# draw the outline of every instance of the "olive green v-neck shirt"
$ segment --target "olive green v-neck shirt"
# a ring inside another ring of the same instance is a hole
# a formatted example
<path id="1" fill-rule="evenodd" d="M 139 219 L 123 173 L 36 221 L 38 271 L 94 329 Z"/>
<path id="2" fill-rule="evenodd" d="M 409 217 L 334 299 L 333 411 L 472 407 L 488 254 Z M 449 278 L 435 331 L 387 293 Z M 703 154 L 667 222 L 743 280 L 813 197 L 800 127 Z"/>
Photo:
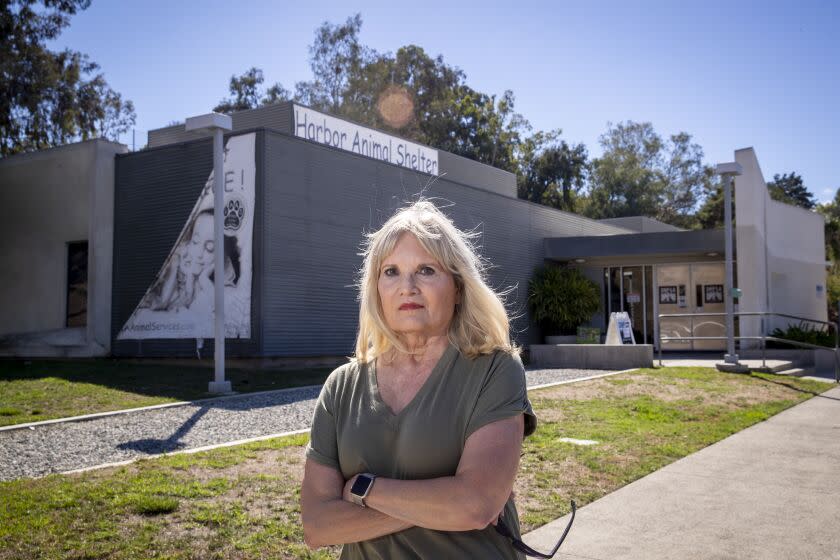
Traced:
<path id="1" fill-rule="evenodd" d="M 307 457 L 337 470 L 347 479 L 358 473 L 367 472 L 393 479 L 424 479 L 455 475 L 466 440 L 475 431 L 486 424 L 520 414 L 525 413 L 525 435 L 531 434 L 536 426 L 536 418 L 527 397 L 524 369 L 519 359 L 503 352 L 497 352 L 470 360 L 450 345 L 415 396 L 399 414 L 394 415 L 379 395 L 374 364 L 362 365 L 352 362 L 338 368 L 328 378 L 320 394 L 314 414 Z M 452 558 L 503 559 L 524 558 L 511 547 L 510 540 L 499 535 L 492 526 L 482 530 L 456 532 L 438 531 L 416 527 L 367 541 L 344 545 L 340 558 L 354 560 L 419 558 L 432 560 Z M 505 507 L 505 520 L 518 536 L 520 530 L 513 500 L 509 499 Z"/>

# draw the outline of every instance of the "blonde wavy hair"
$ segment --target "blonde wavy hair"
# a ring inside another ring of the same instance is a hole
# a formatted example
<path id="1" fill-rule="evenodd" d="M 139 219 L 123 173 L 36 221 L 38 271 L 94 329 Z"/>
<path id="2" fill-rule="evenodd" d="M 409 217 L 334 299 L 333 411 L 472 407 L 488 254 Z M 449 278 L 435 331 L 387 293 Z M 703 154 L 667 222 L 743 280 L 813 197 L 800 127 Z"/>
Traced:
<path id="1" fill-rule="evenodd" d="M 472 358 L 498 350 L 517 355 L 520 349 L 510 342 L 509 319 L 501 296 L 492 290 L 485 281 L 485 267 L 471 241 L 474 234 L 462 232 L 429 200 L 421 200 L 399 210 L 377 231 L 367 235 L 367 241 L 361 254 L 364 258 L 358 286 L 360 307 L 359 327 L 354 358 L 361 363 L 367 363 L 393 348 L 408 352 L 396 333 L 386 324 L 378 291 L 379 272 L 383 261 L 393 250 L 399 238 L 405 233 L 413 234 L 423 248 L 452 274 L 460 297 L 460 303 L 456 305 L 447 338 L 460 352 Z"/>

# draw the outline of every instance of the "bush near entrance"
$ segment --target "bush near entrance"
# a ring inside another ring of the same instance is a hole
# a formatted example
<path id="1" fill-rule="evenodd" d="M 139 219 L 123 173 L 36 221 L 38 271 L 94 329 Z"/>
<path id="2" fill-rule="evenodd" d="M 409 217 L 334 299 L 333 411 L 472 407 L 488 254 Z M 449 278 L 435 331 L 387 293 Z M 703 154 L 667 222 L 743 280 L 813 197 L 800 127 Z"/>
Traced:
<path id="1" fill-rule="evenodd" d="M 807 325 L 802 326 L 790 325 L 785 331 L 777 327 L 770 335 L 774 337 L 821 346 L 829 348 L 833 348 L 835 344 L 835 336 L 832 331 L 815 329 Z M 770 341 L 766 344 L 768 348 L 799 348 L 799 347 L 775 341 Z"/>
<path id="2" fill-rule="evenodd" d="M 577 327 L 586 322 L 600 309 L 599 288 L 595 283 L 585 277 L 578 269 L 547 266 L 536 270 L 529 284 L 529 303 L 534 321 L 542 325 L 545 335 L 575 335 Z"/>

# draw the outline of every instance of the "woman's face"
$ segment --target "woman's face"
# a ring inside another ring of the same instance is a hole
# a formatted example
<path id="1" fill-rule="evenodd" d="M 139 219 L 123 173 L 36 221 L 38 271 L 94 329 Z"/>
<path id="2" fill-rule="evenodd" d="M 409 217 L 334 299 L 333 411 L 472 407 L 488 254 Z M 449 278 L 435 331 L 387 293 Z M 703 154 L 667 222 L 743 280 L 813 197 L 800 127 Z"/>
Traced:
<path id="1" fill-rule="evenodd" d="M 193 234 L 187 245 L 186 258 L 185 266 L 196 274 L 200 273 L 204 268 L 213 262 L 214 246 L 214 223 L 212 215 L 206 214 L 200 214 L 197 219 L 193 229 Z"/>
<path id="2" fill-rule="evenodd" d="M 415 236 L 405 232 L 399 239 L 393 250 L 382 262 L 378 278 L 378 293 L 386 324 L 399 335 L 438 336 L 446 334 L 454 314 L 455 305 L 460 299 L 453 276 L 424 249 Z"/>

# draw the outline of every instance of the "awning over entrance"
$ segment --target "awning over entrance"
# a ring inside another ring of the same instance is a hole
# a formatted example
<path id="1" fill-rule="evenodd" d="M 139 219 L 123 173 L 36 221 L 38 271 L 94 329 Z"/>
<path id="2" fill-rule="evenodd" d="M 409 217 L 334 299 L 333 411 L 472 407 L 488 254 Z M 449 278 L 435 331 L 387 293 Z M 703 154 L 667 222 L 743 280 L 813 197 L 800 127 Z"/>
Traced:
<path id="1" fill-rule="evenodd" d="M 638 233 L 613 235 L 552 238 L 544 239 L 545 258 L 557 261 L 571 261 L 577 259 L 592 259 L 633 256 L 704 255 L 715 253 L 722 256 L 725 248 L 725 232 L 721 229 L 667 232 Z"/>

